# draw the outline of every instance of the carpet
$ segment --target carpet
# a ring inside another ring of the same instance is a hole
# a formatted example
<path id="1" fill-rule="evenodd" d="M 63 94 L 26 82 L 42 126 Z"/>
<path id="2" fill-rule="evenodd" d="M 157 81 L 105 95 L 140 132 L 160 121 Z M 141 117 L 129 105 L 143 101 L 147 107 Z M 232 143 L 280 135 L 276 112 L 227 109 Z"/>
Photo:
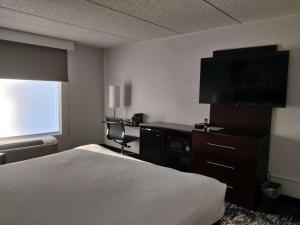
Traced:
<path id="1" fill-rule="evenodd" d="M 288 215 L 284 215 L 268 214 L 266 213 L 253 211 L 233 204 L 226 204 L 226 208 L 224 216 L 221 220 L 221 224 L 224 225 L 300 225 L 300 221 L 296 221 L 293 217 L 293 216 Z"/>

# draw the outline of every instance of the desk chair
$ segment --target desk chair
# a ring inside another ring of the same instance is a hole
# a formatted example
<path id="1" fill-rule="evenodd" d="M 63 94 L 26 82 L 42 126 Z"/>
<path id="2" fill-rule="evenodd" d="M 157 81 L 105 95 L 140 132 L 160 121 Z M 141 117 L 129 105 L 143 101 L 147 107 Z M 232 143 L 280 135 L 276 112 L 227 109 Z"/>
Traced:
<path id="1" fill-rule="evenodd" d="M 0 165 L 2 165 L 6 164 L 6 154 L 5 153 L 1 153 L 0 151 Z"/>
<path id="2" fill-rule="evenodd" d="M 127 135 L 125 135 L 125 130 L 123 122 L 123 120 L 119 118 L 110 117 L 106 117 L 107 129 L 106 135 L 109 140 L 112 140 L 117 143 L 121 145 L 121 154 L 124 154 L 124 149 L 131 147 L 127 144 L 129 143 L 139 139 L 138 137 Z"/>

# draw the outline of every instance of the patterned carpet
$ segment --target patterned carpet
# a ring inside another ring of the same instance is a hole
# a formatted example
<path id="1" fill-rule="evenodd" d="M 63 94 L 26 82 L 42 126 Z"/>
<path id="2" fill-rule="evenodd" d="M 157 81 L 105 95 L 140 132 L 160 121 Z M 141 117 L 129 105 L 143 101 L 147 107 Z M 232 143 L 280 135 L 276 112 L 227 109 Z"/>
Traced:
<path id="1" fill-rule="evenodd" d="M 292 216 L 284 215 L 278 215 L 270 214 L 259 212 L 257 212 L 237 206 L 233 204 L 227 204 L 226 207 L 225 215 L 224 216 L 221 220 L 221 224 L 224 225 L 300 225 L 300 221 L 296 221 Z"/>

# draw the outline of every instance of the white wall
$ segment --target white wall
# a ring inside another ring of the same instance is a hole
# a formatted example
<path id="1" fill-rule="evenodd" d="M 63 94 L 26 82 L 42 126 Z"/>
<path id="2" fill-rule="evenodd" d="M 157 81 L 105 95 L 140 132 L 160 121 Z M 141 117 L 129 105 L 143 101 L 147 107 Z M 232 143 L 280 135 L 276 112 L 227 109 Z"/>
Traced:
<path id="1" fill-rule="evenodd" d="M 103 50 L 80 45 L 76 45 L 74 51 L 69 51 L 68 58 L 68 66 L 69 82 L 62 82 L 62 122 L 63 134 L 58 136 L 59 142 L 59 149 L 64 150 L 81 145 L 93 143 L 102 143 L 102 126 L 101 121 L 103 117 Z"/>
<path id="2" fill-rule="evenodd" d="M 287 98 L 287 108 L 273 110 L 271 145 L 269 168 L 275 179 L 284 185 L 283 190 L 285 194 L 300 198 L 300 94 L 300 16 L 296 15 L 265 21 L 257 22 L 200 32 L 168 38 L 116 47 L 109 50 L 106 55 L 105 88 L 110 84 L 124 86 L 128 84 L 132 84 L 132 104 L 128 107 L 127 114 L 130 115 L 135 112 L 146 112 L 148 121 L 165 121 L 192 125 L 209 116 L 210 105 L 198 104 L 198 97 L 200 73 L 200 59 L 204 57 L 211 57 L 214 50 L 273 44 L 278 44 L 280 49 L 290 49 L 290 67 Z M 119 117 L 126 117 L 126 109 L 121 108 L 116 110 Z M 108 108 L 106 101 L 105 106 L 105 114 L 112 114 L 112 110 Z M 133 151 L 138 151 L 138 145 L 134 145 Z"/>
<path id="3" fill-rule="evenodd" d="M 74 49 L 74 42 L 50 37 L 2 28 L 0 28 L 0 38 L 6 40 L 15 41 L 69 50 L 68 55 L 68 68 L 69 82 L 62 82 L 62 88 L 61 92 L 62 98 L 62 135 L 57 136 L 59 143 L 59 150 L 65 150 L 80 145 L 94 143 L 101 143 L 103 138 L 101 121 L 103 118 L 103 107 L 104 109 L 103 98 L 104 93 L 103 90 L 103 61 L 104 59 L 103 54 L 104 50 L 98 48 L 94 48 L 81 45 L 76 45 Z"/>

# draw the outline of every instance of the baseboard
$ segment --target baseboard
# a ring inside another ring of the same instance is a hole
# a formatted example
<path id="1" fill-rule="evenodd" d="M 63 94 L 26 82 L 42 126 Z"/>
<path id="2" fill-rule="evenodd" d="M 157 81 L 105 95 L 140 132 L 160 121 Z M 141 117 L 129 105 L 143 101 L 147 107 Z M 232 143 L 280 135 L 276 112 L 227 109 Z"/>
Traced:
<path id="1" fill-rule="evenodd" d="M 279 183 L 282 185 L 282 193 L 283 195 L 291 197 L 296 199 L 300 199 L 300 180 L 290 178 L 274 175 L 272 175 L 271 178 L 272 181 Z"/>
<path id="2" fill-rule="evenodd" d="M 273 175 L 270 177 L 277 179 L 285 180 L 291 182 L 300 184 L 300 180 L 291 178 L 284 177 L 275 175 Z"/>
<path id="3" fill-rule="evenodd" d="M 283 212 L 288 213 L 292 215 L 299 220 L 300 218 L 300 199 L 294 198 L 289 196 L 281 195 L 278 200 L 278 204 Z"/>
<path id="4" fill-rule="evenodd" d="M 292 205 L 299 207 L 300 207 L 300 199 L 284 195 L 281 195 L 279 198 L 280 202 L 284 202 L 289 204 Z"/>

